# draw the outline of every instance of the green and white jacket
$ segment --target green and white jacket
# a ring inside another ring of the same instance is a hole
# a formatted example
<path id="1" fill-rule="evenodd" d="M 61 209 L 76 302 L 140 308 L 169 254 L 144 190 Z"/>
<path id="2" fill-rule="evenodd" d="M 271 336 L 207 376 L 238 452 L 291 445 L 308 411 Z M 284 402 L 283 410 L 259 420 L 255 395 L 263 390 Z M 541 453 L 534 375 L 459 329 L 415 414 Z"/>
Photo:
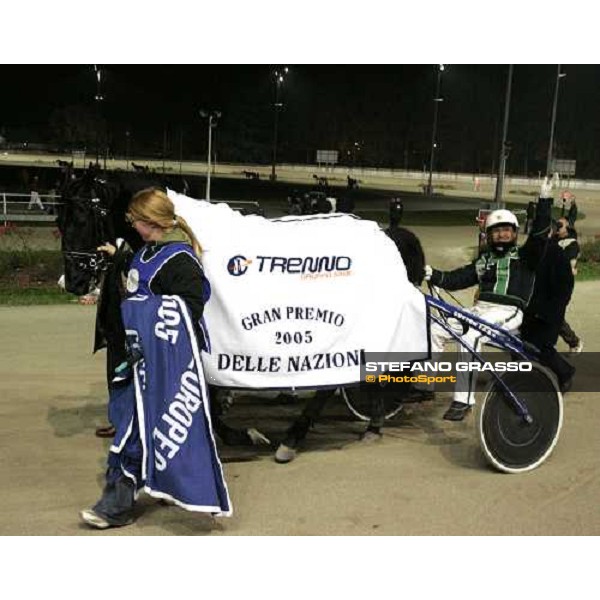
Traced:
<path id="1" fill-rule="evenodd" d="M 547 242 L 550 224 L 551 199 L 539 199 L 532 230 L 525 243 L 521 247 L 515 246 L 504 252 L 487 250 L 471 263 L 452 271 L 441 271 L 433 269 L 431 284 L 450 291 L 464 289 L 475 285 L 479 287 L 478 300 L 515 306 L 521 309 L 526 307 L 532 295 L 536 269 L 544 254 Z"/>

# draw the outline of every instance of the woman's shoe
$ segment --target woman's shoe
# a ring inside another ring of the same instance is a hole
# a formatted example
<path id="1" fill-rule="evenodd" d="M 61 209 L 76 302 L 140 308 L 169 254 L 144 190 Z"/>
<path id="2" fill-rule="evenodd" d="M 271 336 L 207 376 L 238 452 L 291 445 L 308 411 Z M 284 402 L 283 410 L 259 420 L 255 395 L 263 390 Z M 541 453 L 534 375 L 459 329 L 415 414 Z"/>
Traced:
<path id="1" fill-rule="evenodd" d="M 98 529 L 106 529 L 111 527 L 110 523 L 101 516 L 96 513 L 93 509 L 85 509 L 80 512 L 80 516 L 85 523 L 91 527 Z"/>
<path id="2" fill-rule="evenodd" d="M 115 428 L 111 425 L 99 427 L 95 430 L 95 435 L 100 438 L 111 438 L 115 436 L 116 432 Z"/>
<path id="3" fill-rule="evenodd" d="M 128 519 L 124 522 L 118 525 L 112 524 L 99 514 L 92 509 L 85 509 L 80 512 L 80 516 L 85 523 L 91 527 L 102 530 L 107 529 L 111 527 L 116 527 L 125 526 L 130 524 L 134 522 L 133 518 Z"/>

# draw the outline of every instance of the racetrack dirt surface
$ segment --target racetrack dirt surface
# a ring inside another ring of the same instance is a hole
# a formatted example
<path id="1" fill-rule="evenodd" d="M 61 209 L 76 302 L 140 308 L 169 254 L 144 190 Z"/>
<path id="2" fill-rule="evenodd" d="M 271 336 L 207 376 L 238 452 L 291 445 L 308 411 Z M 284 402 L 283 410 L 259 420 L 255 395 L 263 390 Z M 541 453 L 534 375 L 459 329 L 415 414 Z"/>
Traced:
<path id="1" fill-rule="evenodd" d="M 409 408 L 386 427 L 383 440 L 367 445 L 355 441 L 365 425 L 352 419 L 341 400 L 333 403 L 312 432 L 295 462 L 280 466 L 273 461 L 271 449 L 222 448 L 221 456 L 234 508 L 233 518 L 214 520 L 141 496 L 139 518 L 132 526 L 100 532 L 91 530 L 79 522 L 78 511 L 92 505 L 100 494 L 108 441 L 94 437 L 94 427 L 105 423 L 106 395 L 103 352 L 91 356 L 95 308 L 75 304 L 45 307 L 0 307 L 0 418 L 2 423 L 0 479 L 3 483 L 0 535 L 473 535 L 600 535 L 600 437 L 597 432 L 600 421 L 600 393 L 569 393 L 566 397 L 564 427 L 557 447 L 547 463 L 531 473 L 516 475 L 499 474 L 487 466 L 478 447 L 473 415 L 460 425 L 440 420 L 449 398 Z M 233 425 L 260 427 L 276 442 L 302 407 L 296 400 L 268 397 L 240 397 L 226 418 Z M 578 283 L 569 315 L 570 324 L 585 338 L 586 351 L 600 351 L 599 304 L 600 282 Z M 452 242 L 424 229 L 419 234 L 438 248 Z M 445 258 L 450 264 L 462 264 L 458 247 L 455 256 Z M 438 265 L 442 251 L 434 251 L 432 262 Z M 468 302 L 472 291 L 460 296 Z"/>

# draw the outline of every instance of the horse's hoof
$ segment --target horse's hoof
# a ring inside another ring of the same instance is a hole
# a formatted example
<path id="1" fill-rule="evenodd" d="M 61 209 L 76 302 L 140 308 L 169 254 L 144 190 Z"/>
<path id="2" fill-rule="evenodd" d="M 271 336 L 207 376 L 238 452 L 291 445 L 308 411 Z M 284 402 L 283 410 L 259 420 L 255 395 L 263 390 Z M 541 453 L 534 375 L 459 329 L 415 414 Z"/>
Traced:
<path id="1" fill-rule="evenodd" d="M 271 443 L 270 439 L 263 434 L 255 428 L 247 428 L 247 433 L 253 445 L 270 445 Z"/>
<path id="2" fill-rule="evenodd" d="M 297 454 L 296 450 L 283 444 L 280 444 L 276 451 L 275 456 L 275 462 L 282 464 L 288 463 L 294 460 Z"/>
<path id="3" fill-rule="evenodd" d="M 367 430 L 364 434 L 361 435 L 360 440 L 361 443 L 368 444 L 378 441 L 382 439 L 382 434 L 371 430 Z"/>

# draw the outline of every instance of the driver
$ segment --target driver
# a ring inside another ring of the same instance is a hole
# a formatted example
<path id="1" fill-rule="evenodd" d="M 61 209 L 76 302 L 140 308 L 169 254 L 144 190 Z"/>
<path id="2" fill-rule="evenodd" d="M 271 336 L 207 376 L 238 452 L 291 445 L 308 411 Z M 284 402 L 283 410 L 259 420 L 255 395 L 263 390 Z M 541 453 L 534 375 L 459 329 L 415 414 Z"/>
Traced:
<path id="1" fill-rule="evenodd" d="M 543 186 L 536 216 L 530 235 L 520 248 L 517 244 L 519 224 L 514 212 L 504 209 L 494 210 L 488 216 L 485 223 L 487 246 L 478 258 L 469 264 L 452 271 L 441 271 L 426 265 L 425 270 L 425 279 L 435 286 L 452 291 L 478 286 L 477 300 L 469 312 L 514 334 L 518 333 L 523 317 L 523 312 L 532 294 L 536 268 L 544 253 L 550 226 L 552 199 L 547 197 L 550 191 L 547 186 Z M 474 395 L 477 372 L 458 372 L 452 402 L 442 418 L 452 421 L 462 421 L 475 402 Z M 431 328 L 431 344 L 433 354 L 443 352 L 444 343 L 452 339 L 451 335 L 438 324 L 433 324 Z M 460 338 L 477 353 L 487 337 L 474 328 L 469 328 Z M 469 361 L 470 351 L 460 344 L 461 360 Z"/>

